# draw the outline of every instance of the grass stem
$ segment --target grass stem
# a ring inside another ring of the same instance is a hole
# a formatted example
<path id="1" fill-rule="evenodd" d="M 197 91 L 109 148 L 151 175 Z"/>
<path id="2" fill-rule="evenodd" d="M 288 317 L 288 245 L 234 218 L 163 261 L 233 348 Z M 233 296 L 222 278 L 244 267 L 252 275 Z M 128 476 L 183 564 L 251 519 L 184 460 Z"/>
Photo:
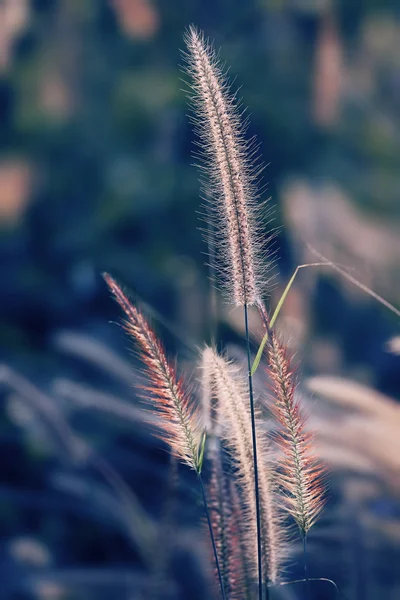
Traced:
<path id="1" fill-rule="evenodd" d="M 210 534 L 214 555 L 221 591 L 222 596 L 223 600 L 227 600 L 224 587 L 218 556 L 215 540 L 213 532 L 211 520 L 205 490 L 201 474 L 198 472 L 198 477 L 200 485 L 204 507 Z"/>
<path id="2" fill-rule="evenodd" d="M 252 435 L 254 475 L 256 509 L 257 533 L 258 572 L 258 574 L 259 600 L 265 600 L 269 600 L 269 593 L 268 586 L 265 586 L 265 599 L 264 599 L 263 594 L 262 558 L 261 527 L 260 498 L 259 500 L 258 470 L 257 451 L 254 401 L 253 382 L 251 370 L 251 362 L 250 343 L 248 321 L 248 309 L 247 304 L 244 304 L 245 331 L 247 355 L 249 392 Z"/>
<path id="3" fill-rule="evenodd" d="M 216 250 L 214 237 L 215 233 L 215 228 L 212 220 L 209 220 L 207 225 L 208 229 L 208 245 L 209 267 L 210 292 L 209 301 L 209 320 L 210 342 L 210 346 L 215 346 L 218 332 L 218 302 L 216 286 L 216 270 L 215 272 L 216 264 Z"/>
<path id="4" fill-rule="evenodd" d="M 303 534 L 303 547 L 304 569 L 304 578 L 306 585 L 306 596 L 307 600 L 310 600 L 310 585 L 308 575 L 307 544 L 307 534 Z"/>

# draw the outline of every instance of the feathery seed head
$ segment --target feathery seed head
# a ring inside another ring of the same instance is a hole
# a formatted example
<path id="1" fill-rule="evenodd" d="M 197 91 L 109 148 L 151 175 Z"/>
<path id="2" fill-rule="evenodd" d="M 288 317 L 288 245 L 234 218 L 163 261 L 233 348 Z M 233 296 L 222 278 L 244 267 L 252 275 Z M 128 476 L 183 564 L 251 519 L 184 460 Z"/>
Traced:
<path id="1" fill-rule="evenodd" d="M 274 413 L 281 425 L 281 429 L 278 434 L 278 442 L 285 455 L 282 464 L 281 487 L 285 493 L 284 500 L 284 506 L 296 521 L 303 535 L 306 535 L 318 518 L 324 506 L 324 489 L 322 484 L 324 469 L 314 455 L 312 434 L 306 430 L 306 422 L 298 401 L 295 396 L 295 380 L 290 361 L 284 348 L 275 334 L 272 330 L 267 344 L 268 370 L 271 379 L 275 402 Z"/>
<path id="2" fill-rule="evenodd" d="M 112 293 L 126 315 L 125 328 L 127 332 L 135 341 L 139 356 L 146 368 L 146 373 L 150 381 L 145 389 L 155 401 L 161 424 L 158 434 L 161 439 L 168 443 L 174 455 L 186 463 L 198 473 L 201 469 L 202 436 L 198 412 L 191 404 L 190 400 L 181 380 L 177 378 L 175 370 L 168 361 L 163 348 L 147 321 L 140 311 L 134 306 L 130 302 L 119 286 L 110 275 L 104 273 L 104 278 Z"/>
<path id="3" fill-rule="evenodd" d="M 225 473 L 223 459 L 221 452 L 217 452 L 212 455 L 211 470 L 211 476 L 208 488 L 208 493 L 210 500 L 210 511 L 212 518 L 212 524 L 224 582 L 224 586 L 227 596 L 232 600 L 250 600 L 252 584 L 248 554 L 243 533 L 243 516 L 236 486 L 230 477 Z"/>
<path id="4" fill-rule="evenodd" d="M 256 182 L 261 169 L 254 164 L 255 145 L 254 140 L 247 141 L 245 137 L 246 125 L 242 123 L 240 107 L 227 81 L 214 49 L 195 28 L 191 27 L 184 38 L 189 52 L 185 55 L 187 72 L 191 77 L 192 100 L 195 127 L 201 149 L 202 170 L 207 174 L 207 182 L 202 181 L 207 204 L 208 220 L 213 228 L 212 237 L 221 263 L 215 268 L 222 287 L 230 301 L 238 306 L 255 304 L 262 294 L 262 275 L 267 269 L 264 249 L 270 240 L 265 240 L 260 232 L 259 224 L 262 219 Z"/>
<path id="5" fill-rule="evenodd" d="M 214 372 L 210 367 L 210 362 L 213 358 L 213 352 L 212 348 L 205 346 L 201 354 L 199 367 L 201 374 L 201 402 L 203 417 L 204 428 L 208 436 L 208 445 L 215 437 L 216 441 L 220 437 L 221 429 L 220 415 L 218 409 L 218 397 L 216 391 Z"/>
<path id="6" fill-rule="evenodd" d="M 204 363 L 208 365 L 215 388 L 222 427 L 222 437 L 230 451 L 236 467 L 236 473 L 243 492 L 242 496 L 246 519 L 249 524 L 248 541 L 252 549 L 253 565 L 257 565 L 257 558 L 256 533 L 254 529 L 256 521 L 256 508 L 254 492 L 254 478 L 251 421 L 248 405 L 248 391 L 237 366 L 229 362 L 210 348 L 206 348 L 203 355 Z M 263 569 L 269 581 L 274 582 L 278 579 L 280 563 L 282 556 L 282 533 L 279 523 L 278 513 L 276 507 L 275 487 L 273 481 L 269 449 L 266 439 L 258 433 L 257 442 L 258 452 L 262 466 L 259 472 L 259 488 L 261 515 L 261 527 L 264 564 Z"/>
<path id="7" fill-rule="evenodd" d="M 201 389 L 201 405 L 205 430 L 209 433 L 214 433 L 214 418 L 215 405 L 214 407 L 215 401 L 214 386 L 211 380 L 212 374 L 207 367 L 207 359 L 205 357 L 208 348 L 202 353 L 199 369 L 200 367 Z"/>
<path id="8" fill-rule="evenodd" d="M 210 501 L 209 505 L 216 546 L 219 557 L 225 591 L 230 599 L 237 587 L 234 556 L 237 550 L 232 544 L 234 533 L 234 524 L 232 520 L 232 511 L 228 496 L 227 481 L 223 468 L 220 453 L 216 451 L 212 458 L 211 469 L 212 467 L 211 478 L 208 487 L 208 493 Z"/>

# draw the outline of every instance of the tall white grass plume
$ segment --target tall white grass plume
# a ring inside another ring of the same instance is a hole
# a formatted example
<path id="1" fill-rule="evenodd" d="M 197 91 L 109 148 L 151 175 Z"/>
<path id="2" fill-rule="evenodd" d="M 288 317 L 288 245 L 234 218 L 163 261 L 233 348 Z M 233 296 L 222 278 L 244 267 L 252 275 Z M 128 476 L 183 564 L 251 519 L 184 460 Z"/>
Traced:
<path id="1" fill-rule="evenodd" d="M 134 339 L 138 355 L 145 367 L 145 371 L 150 383 L 143 388 L 154 400 L 159 418 L 158 435 L 169 445 L 174 456 L 181 460 L 198 473 L 201 469 L 202 430 L 200 416 L 198 410 L 194 407 L 182 381 L 178 378 L 175 369 L 168 361 L 162 346 L 143 314 L 131 303 L 120 287 L 110 275 L 104 274 L 104 279 L 116 300 L 126 315 L 125 328 L 128 334 Z"/>
<path id="2" fill-rule="evenodd" d="M 213 375 L 221 421 L 223 425 L 221 435 L 226 446 L 230 451 L 235 467 L 235 471 L 241 490 L 241 498 L 247 530 L 246 541 L 254 572 L 258 564 L 257 551 L 256 508 L 254 492 L 253 447 L 250 412 L 248 406 L 248 390 L 238 367 L 216 353 L 212 348 L 206 347 L 203 353 L 203 361 Z M 260 500 L 263 573 L 267 580 L 272 583 L 278 580 L 283 553 L 283 534 L 277 508 L 277 499 L 271 463 L 271 457 L 266 439 L 258 433 L 257 437 L 259 452 L 259 496 Z"/>
<path id="3" fill-rule="evenodd" d="M 272 410 L 281 426 L 277 436 L 278 443 L 283 453 L 283 458 L 281 466 L 282 471 L 279 479 L 281 487 L 284 492 L 284 500 L 283 505 L 295 520 L 304 538 L 320 516 L 325 502 L 324 495 L 323 477 L 325 470 L 316 457 L 314 446 L 313 435 L 306 427 L 306 418 L 295 393 L 296 389 L 296 380 L 292 364 L 287 352 L 274 331 L 270 330 L 267 346 L 268 370 L 275 401 Z"/>
<path id="4" fill-rule="evenodd" d="M 261 170 L 255 158 L 257 148 L 254 139 L 246 140 L 247 119 L 242 119 L 242 111 L 236 95 L 232 93 L 223 68 L 213 47 L 196 28 L 190 27 L 185 36 L 188 51 L 185 55 L 186 70 L 191 78 L 191 98 L 193 110 L 193 120 L 200 150 L 198 155 L 207 210 L 207 219 L 212 225 L 206 235 L 212 235 L 218 262 L 214 266 L 219 282 L 229 301 L 238 306 L 255 304 L 262 295 L 268 266 L 265 249 L 269 241 L 261 234 L 260 225 L 263 219 L 261 211 L 265 211 L 265 206 L 260 202 L 257 180 Z"/>

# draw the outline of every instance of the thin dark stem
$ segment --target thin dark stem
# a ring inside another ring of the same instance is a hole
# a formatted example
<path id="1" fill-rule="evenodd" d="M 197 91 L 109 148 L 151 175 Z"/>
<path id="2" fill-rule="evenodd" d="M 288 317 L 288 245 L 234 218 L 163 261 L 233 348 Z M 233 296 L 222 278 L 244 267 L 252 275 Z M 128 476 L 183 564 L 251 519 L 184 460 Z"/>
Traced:
<path id="1" fill-rule="evenodd" d="M 202 478 L 199 472 L 198 477 L 201 489 L 203 502 L 207 520 L 211 540 L 213 549 L 216 566 L 223 600 L 226 600 L 226 596 L 220 566 L 212 526 L 208 505 L 204 486 Z"/>
<path id="2" fill-rule="evenodd" d="M 262 554 L 261 531 L 261 520 L 259 494 L 258 475 L 257 448 L 254 404 L 253 381 L 251 373 L 251 362 L 250 345 L 248 321 L 248 308 L 246 303 L 244 307 L 245 331 L 247 355 L 249 392 L 251 419 L 253 453 L 255 492 L 256 510 L 257 532 L 258 567 L 259 600 L 263 600 Z M 269 591 L 267 586 L 265 586 L 265 600 L 268 600 L 269 596 Z"/>
<path id="3" fill-rule="evenodd" d="M 308 575 L 308 571 L 307 550 L 307 536 L 305 533 L 303 536 L 303 547 L 304 569 L 304 577 L 306 584 L 306 594 L 307 600 L 310 600 L 310 585 Z"/>
<path id="4" fill-rule="evenodd" d="M 215 345 L 217 337 L 218 319 L 218 301 L 216 289 L 216 276 L 215 272 L 216 252 L 214 236 L 215 236 L 215 228 L 212 219 L 208 219 L 208 243 L 209 265 L 210 292 L 209 305 L 209 325 L 211 346 Z"/>

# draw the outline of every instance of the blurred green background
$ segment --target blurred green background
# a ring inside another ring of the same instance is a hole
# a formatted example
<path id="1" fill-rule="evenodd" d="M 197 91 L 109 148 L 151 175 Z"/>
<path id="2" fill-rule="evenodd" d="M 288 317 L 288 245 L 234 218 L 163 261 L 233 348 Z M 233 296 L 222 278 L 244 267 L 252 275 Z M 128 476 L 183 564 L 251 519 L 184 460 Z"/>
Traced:
<path id="1" fill-rule="evenodd" d="M 54 402 L 64 414 L 50 417 L 50 428 L 66 419 L 123 473 L 142 501 L 159 518 L 162 504 L 155 491 L 161 476 L 151 465 L 168 465 L 167 456 L 130 428 L 78 411 L 69 403 L 85 404 L 89 387 L 118 396 L 132 396 L 126 340 L 116 324 L 120 313 L 110 299 L 100 273 L 108 270 L 150 309 L 170 351 L 178 353 L 189 374 L 193 369 L 193 349 L 209 336 L 209 281 L 197 213 L 200 209 L 198 173 L 192 162 L 193 139 L 181 71 L 182 34 L 194 22 L 217 44 L 251 116 L 249 136 L 257 135 L 265 164 L 263 196 L 276 205 L 277 263 L 275 282 L 268 299 L 274 305 L 296 265 L 317 260 L 307 248 L 308 243 L 398 307 L 400 303 L 399 265 L 400 251 L 400 5 L 392 0 L 0 0 L 0 259 L 0 351 L 6 367 L 0 444 L 1 454 L 0 520 L 6 549 L 24 539 L 53 558 L 43 558 L 48 577 L 50 566 L 135 564 L 139 561 L 112 531 L 92 530 L 83 517 L 64 517 L 62 491 L 48 491 L 64 451 L 45 450 L 41 419 L 18 406 L 19 397 L 36 396 L 27 381 L 59 399 Z M 279 326 L 302 362 L 301 373 L 348 376 L 394 397 L 400 398 L 398 318 L 328 269 L 303 270 L 283 310 Z M 54 575 L 46 589 L 22 578 L 31 570 L 10 551 L 4 549 L 0 567 L 11 581 L 3 597 L 102 597 L 90 585 L 67 592 Z M 226 342 L 238 342 L 243 331 L 239 316 L 220 305 L 220 338 Z M 153 597 L 128 581 L 120 597 Z M 189 596 L 179 576 L 181 588 L 168 597 L 203 598 L 201 585 Z M 81 483 L 94 482 L 84 468 Z M 74 392 L 73 384 L 88 387 Z M 140 467 L 143 456 L 151 462 Z"/>

